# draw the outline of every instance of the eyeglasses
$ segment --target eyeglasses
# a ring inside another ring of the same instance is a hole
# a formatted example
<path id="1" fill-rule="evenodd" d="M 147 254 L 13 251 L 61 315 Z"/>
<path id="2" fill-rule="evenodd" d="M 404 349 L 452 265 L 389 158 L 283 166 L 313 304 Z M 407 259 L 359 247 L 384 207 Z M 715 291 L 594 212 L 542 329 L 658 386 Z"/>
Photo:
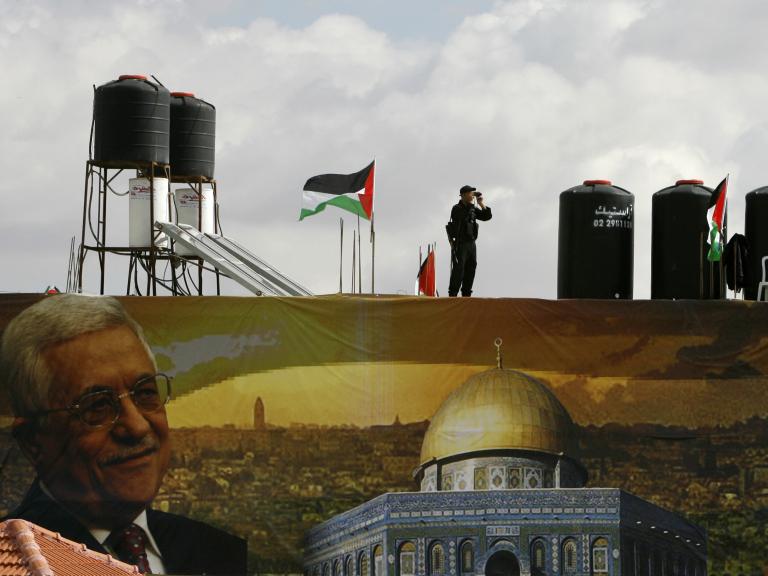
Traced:
<path id="1" fill-rule="evenodd" d="M 128 391 L 119 394 L 112 388 L 86 393 L 67 408 L 53 409 L 39 412 L 35 415 L 43 415 L 58 412 L 68 412 L 77 416 L 86 426 L 95 429 L 113 425 L 119 419 L 121 412 L 121 400 L 126 397 L 130 397 L 133 403 L 139 411 L 145 414 L 157 412 L 167 403 L 171 396 L 170 377 L 161 373 L 140 378 Z"/>

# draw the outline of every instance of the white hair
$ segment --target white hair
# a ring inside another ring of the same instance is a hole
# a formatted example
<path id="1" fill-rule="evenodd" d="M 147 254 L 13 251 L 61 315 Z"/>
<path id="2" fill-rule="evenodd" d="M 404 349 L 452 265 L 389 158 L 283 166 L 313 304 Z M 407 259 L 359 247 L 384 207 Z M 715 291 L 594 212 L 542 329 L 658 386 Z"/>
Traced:
<path id="1" fill-rule="evenodd" d="M 126 326 L 137 336 L 155 365 L 155 360 L 141 328 L 116 299 L 108 296 L 89 296 L 78 294 L 60 294 L 48 296 L 22 311 L 7 326 L 3 334 L 0 349 L 0 377 L 8 389 L 13 411 L 16 416 L 31 416 L 40 411 L 48 408 L 48 395 L 54 377 L 43 355 L 49 347 L 75 338 L 84 334 L 114 327 Z"/>

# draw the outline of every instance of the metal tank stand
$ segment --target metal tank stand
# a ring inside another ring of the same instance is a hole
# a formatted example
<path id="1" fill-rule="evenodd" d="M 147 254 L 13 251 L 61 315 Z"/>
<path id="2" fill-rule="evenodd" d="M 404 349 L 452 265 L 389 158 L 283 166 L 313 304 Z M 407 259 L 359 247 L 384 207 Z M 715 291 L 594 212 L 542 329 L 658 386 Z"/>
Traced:
<path id="1" fill-rule="evenodd" d="M 159 174 L 171 181 L 170 165 L 153 162 L 145 163 L 101 161 L 87 160 L 84 184 L 82 228 L 78 262 L 77 292 L 83 292 L 84 262 L 89 252 L 95 252 L 98 258 L 100 273 L 100 284 L 99 293 L 104 295 L 106 271 L 106 253 L 130 256 L 133 264 L 146 261 L 146 294 L 156 295 L 158 281 L 156 273 L 156 264 L 159 259 L 170 259 L 170 253 L 155 245 L 155 229 L 153 225 L 155 219 L 154 178 Z M 126 169 L 136 169 L 138 177 L 148 178 L 150 183 L 149 239 L 146 247 L 107 246 L 107 200 L 110 191 L 118 196 L 128 194 L 114 191 L 111 187 L 113 180 Z M 96 227 L 93 226 L 92 209 L 94 192 L 97 196 L 97 207 Z M 130 291 L 130 274 L 133 267 L 129 266 L 128 286 Z M 176 292 L 175 285 L 171 292 Z M 170 211 L 170 195 L 168 199 Z"/>

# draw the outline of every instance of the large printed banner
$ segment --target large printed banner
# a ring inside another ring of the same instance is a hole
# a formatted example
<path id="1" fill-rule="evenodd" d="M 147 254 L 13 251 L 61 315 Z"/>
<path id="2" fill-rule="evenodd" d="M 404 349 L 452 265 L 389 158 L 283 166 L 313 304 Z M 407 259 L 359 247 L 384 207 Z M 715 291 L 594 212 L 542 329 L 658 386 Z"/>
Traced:
<path id="1" fill-rule="evenodd" d="M 589 475 L 588 486 L 620 488 L 680 514 L 708 530 L 710 574 L 751 574 L 766 571 L 768 543 L 768 304 L 731 301 L 567 301 L 332 296 L 304 298 L 120 298 L 124 306 L 143 327 L 162 371 L 173 377 L 173 398 L 167 410 L 172 430 L 172 461 L 155 507 L 205 521 L 249 540 L 250 568 L 263 573 L 301 572 L 304 535 L 311 527 L 386 492 L 419 491 L 413 475 L 429 420 L 447 396 L 471 376 L 497 366 L 497 338 L 504 367 L 521 371 L 546 383 L 571 415 L 580 432 L 580 458 Z M 5 515 L 21 500 L 34 472 L 11 439 L 9 403 L 4 393 L 0 407 L 0 514 Z M 0 330 L 15 314 L 41 297 L 31 295 L 0 295 Z"/>

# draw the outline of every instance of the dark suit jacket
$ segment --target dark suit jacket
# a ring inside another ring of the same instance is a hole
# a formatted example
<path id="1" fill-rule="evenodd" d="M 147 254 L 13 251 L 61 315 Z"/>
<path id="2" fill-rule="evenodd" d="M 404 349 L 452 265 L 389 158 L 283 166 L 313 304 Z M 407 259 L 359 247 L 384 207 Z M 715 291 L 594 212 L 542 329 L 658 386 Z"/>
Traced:
<path id="1" fill-rule="evenodd" d="M 239 575 L 246 574 L 247 548 L 246 541 L 203 523 L 176 515 L 148 509 L 147 514 L 148 526 L 159 548 L 167 573 L 192 575 L 196 574 Z M 7 517 L 24 519 L 54 532 L 58 532 L 65 538 L 84 544 L 91 550 L 107 553 L 104 548 L 78 520 L 44 493 L 36 480 L 20 505 Z"/>

